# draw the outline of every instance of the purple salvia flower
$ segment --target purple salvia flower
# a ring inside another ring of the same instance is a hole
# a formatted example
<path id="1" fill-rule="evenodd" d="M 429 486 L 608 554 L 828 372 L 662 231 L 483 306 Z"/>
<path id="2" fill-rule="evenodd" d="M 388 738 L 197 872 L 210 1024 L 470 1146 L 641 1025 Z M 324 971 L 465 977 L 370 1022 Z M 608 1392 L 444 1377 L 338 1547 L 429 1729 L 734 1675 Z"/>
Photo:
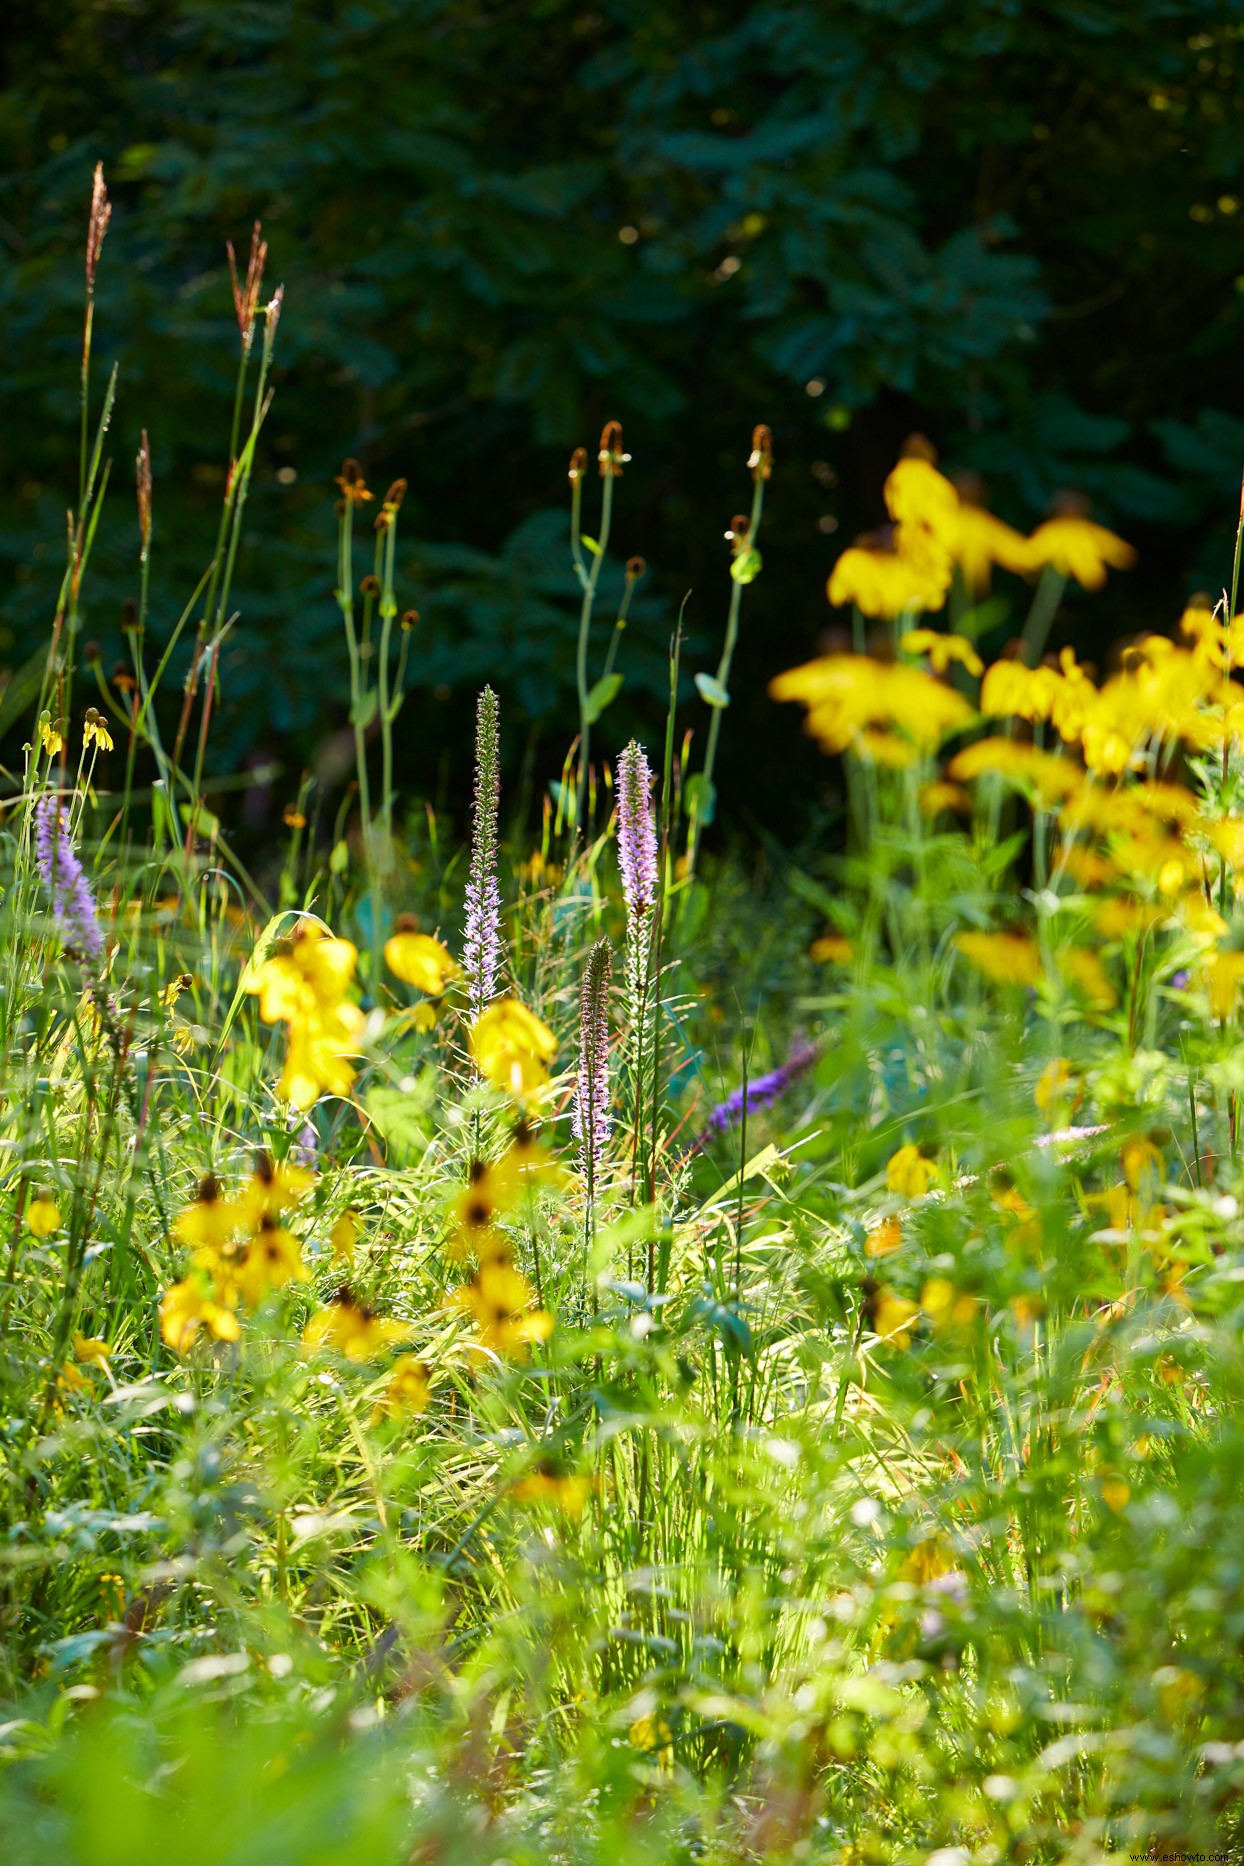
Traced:
<path id="1" fill-rule="evenodd" d="M 595 1199 L 602 1162 L 611 1131 L 607 1004 L 612 956 L 608 940 L 602 939 L 591 948 L 584 971 L 581 990 L 580 1043 L 573 1124 L 573 1131 L 580 1144 L 582 1166 L 587 1182 L 589 1200 Z"/>
<path id="2" fill-rule="evenodd" d="M 465 897 L 465 928 L 462 965 L 468 989 L 471 1022 L 475 1022 L 496 993 L 501 954 L 500 933 L 500 896 L 497 878 L 497 829 L 500 788 L 499 749 L 499 702 L 493 690 L 486 685 L 477 702 L 474 805 L 471 859 Z"/>
<path id="3" fill-rule="evenodd" d="M 695 1148 L 703 1147 L 711 1138 L 723 1135 L 740 1123 L 744 1115 L 772 1105 L 784 1094 L 788 1087 L 814 1064 L 819 1054 L 818 1046 L 804 1042 L 796 1042 L 785 1063 L 778 1068 L 740 1087 L 712 1110 L 702 1132 L 695 1143 Z"/>
<path id="4" fill-rule="evenodd" d="M 55 798 L 45 796 L 35 805 L 35 860 L 65 946 L 96 970 L 104 957 L 105 943 L 90 885 L 73 845 L 66 817 Z"/>
<path id="5" fill-rule="evenodd" d="M 645 750 L 633 740 L 619 756 L 617 767 L 618 821 L 618 858 L 628 915 L 649 914 L 655 902 L 658 879 L 658 842 L 650 804 L 651 774 Z"/>

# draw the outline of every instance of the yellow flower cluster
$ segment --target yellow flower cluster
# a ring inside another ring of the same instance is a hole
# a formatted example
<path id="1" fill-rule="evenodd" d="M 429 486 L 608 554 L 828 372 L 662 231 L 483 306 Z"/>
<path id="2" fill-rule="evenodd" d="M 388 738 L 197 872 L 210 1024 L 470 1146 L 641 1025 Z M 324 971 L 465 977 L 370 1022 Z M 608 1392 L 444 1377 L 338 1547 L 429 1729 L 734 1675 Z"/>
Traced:
<path id="1" fill-rule="evenodd" d="M 867 616 L 884 620 L 943 608 L 957 567 L 971 596 L 986 592 L 994 566 L 1025 575 L 1049 568 L 1091 590 L 1102 587 L 1108 568 L 1128 568 L 1136 555 L 1124 541 L 1078 512 L 1067 512 L 1047 520 L 1028 538 L 998 520 L 937 470 L 927 444 L 916 441 L 885 482 L 885 502 L 893 524 L 889 533 L 861 538 L 838 558 L 829 580 L 828 593 L 832 606 L 853 605 Z"/>
<path id="2" fill-rule="evenodd" d="M 308 1108 L 323 1094 L 348 1095 L 356 1077 L 352 1060 L 358 1053 L 364 1021 L 362 1012 L 349 996 L 358 955 L 351 941 L 335 937 L 320 922 L 302 921 L 289 938 L 280 941 L 261 962 L 256 956 L 243 978 L 243 990 L 258 997 L 261 1016 L 266 1023 L 287 1025 L 287 1050 L 278 1092 L 300 1109 Z"/>
<path id="3" fill-rule="evenodd" d="M 467 1186 L 451 1201 L 451 1252 L 457 1256 L 474 1256 L 478 1268 L 467 1282 L 450 1293 L 447 1306 L 473 1319 L 477 1351 L 524 1359 L 531 1343 L 547 1339 L 553 1328 L 553 1318 L 537 1302 L 537 1293 L 513 1263 L 511 1242 L 498 1222 L 537 1181 L 557 1175 L 531 1129 L 520 1121 L 505 1154 L 497 1162 L 474 1161 Z"/>
<path id="4" fill-rule="evenodd" d="M 769 690 L 775 699 L 802 701 L 808 708 L 806 728 L 827 753 L 851 751 L 889 766 L 912 763 L 921 751 L 931 751 L 949 733 L 971 722 L 975 715 L 965 696 L 911 665 L 886 663 L 861 655 L 832 655 L 818 659 L 774 677 Z"/>
<path id="5" fill-rule="evenodd" d="M 202 1180 L 196 1198 L 175 1217 L 172 1228 L 176 1240 L 191 1252 L 187 1273 L 166 1290 L 159 1308 L 162 1338 L 178 1355 L 186 1353 L 201 1330 L 225 1342 L 240 1339 L 239 1309 L 243 1303 L 255 1310 L 271 1292 L 308 1277 L 299 1242 L 281 1223 L 284 1212 L 304 1198 L 316 1181 L 311 1171 L 288 1162 L 277 1166 L 261 1154 L 251 1178 L 236 1197 L 226 1198 L 213 1174 Z"/>

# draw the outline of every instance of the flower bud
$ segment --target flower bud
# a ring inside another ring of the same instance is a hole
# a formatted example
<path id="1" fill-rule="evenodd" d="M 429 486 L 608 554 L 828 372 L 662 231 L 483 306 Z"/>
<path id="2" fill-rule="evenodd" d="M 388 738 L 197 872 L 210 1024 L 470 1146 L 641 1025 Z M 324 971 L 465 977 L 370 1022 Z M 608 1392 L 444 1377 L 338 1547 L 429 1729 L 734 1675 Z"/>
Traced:
<path id="1" fill-rule="evenodd" d="M 758 424 L 754 429 L 752 439 L 752 450 L 747 463 L 754 479 L 767 481 L 771 476 L 773 461 L 772 433 L 766 424 Z"/>
<path id="2" fill-rule="evenodd" d="M 623 451 L 622 425 L 616 421 L 608 421 L 602 432 L 598 457 L 601 478 L 620 477 L 623 465 L 630 460 L 630 455 Z"/>
<path id="3" fill-rule="evenodd" d="M 587 469 L 587 451 L 582 447 L 576 447 L 573 451 L 569 465 L 568 476 L 572 485 L 584 477 Z"/>

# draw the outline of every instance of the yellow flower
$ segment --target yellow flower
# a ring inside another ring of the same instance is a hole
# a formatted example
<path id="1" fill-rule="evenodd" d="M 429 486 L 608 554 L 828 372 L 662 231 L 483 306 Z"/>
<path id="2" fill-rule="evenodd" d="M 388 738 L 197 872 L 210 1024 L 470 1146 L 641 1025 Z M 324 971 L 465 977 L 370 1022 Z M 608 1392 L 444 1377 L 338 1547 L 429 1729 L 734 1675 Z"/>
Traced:
<path id="1" fill-rule="evenodd" d="M 421 1414 L 427 1410 L 431 1394 L 430 1372 L 426 1363 L 412 1354 L 405 1354 L 397 1357 L 393 1364 L 390 1377 L 377 1403 L 377 1413 L 396 1417 L 406 1414 Z"/>
<path id="2" fill-rule="evenodd" d="M 86 711 L 83 730 L 83 748 L 95 743 L 100 750 L 110 751 L 114 749 L 114 744 L 106 718 L 93 707 L 89 707 Z"/>
<path id="3" fill-rule="evenodd" d="M 922 815 L 932 820 L 944 813 L 971 814 L 972 802 L 969 793 L 959 784 L 942 780 L 935 780 L 921 786 L 916 799 Z"/>
<path id="4" fill-rule="evenodd" d="M 904 1197 L 913 1198 L 923 1196 L 936 1178 L 938 1170 L 935 1162 L 927 1158 L 916 1145 L 908 1144 L 900 1148 L 889 1160 L 886 1169 L 886 1190 Z"/>
<path id="5" fill-rule="evenodd" d="M 270 1291 L 284 1287 L 292 1281 L 306 1281 L 309 1274 L 303 1262 L 300 1244 L 289 1232 L 270 1219 L 263 1219 L 256 1235 L 247 1244 L 232 1272 L 237 1288 L 250 1307 L 257 1307 Z"/>
<path id="6" fill-rule="evenodd" d="M 942 581 L 933 569 L 894 549 L 862 541 L 848 548 L 837 560 L 827 584 L 828 601 L 835 607 L 853 604 L 869 617 L 892 620 L 912 610 L 939 610 L 944 603 L 949 577 Z"/>
<path id="7" fill-rule="evenodd" d="M 1097 590 L 1105 585 L 1107 568 L 1129 569 L 1137 561 L 1134 549 L 1114 534 L 1084 517 L 1070 514 L 1052 518 L 1037 528 L 1028 542 L 1034 566 L 1051 565 L 1062 577 L 1073 578 L 1086 589 Z"/>
<path id="8" fill-rule="evenodd" d="M 776 676 L 768 689 L 774 699 L 800 701 L 809 708 L 806 729 L 827 753 L 846 751 L 868 728 L 898 728 L 917 747 L 931 749 L 947 733 L 970 722 L 974 712 L 965 697 L 918 668 L 905 664 L 886 664 L 858 654 L 826 656 Z"/>
<path id="9" fill-rule="evenodd" d="M 1070 948 L 1061 955 L 1059 963 L 1063 973 L 1076 984 L 1091 1003 L 1106 1008 L 1112 1008 L 1118 1001 L 1118 995 L 1098 954 L 1089 948 Z"/>
<path id="10" fill-rule="evenodd" d="M 910 1325 L 919 1314 L 919 1304 L 883 1288 L 877 1292 L 872 1304 L 871 1325 L 879 1340 L 905 1351 L 911 1344 Z"/>
<path id="11" fill-rule="evenodd" d="M 311 1317 L 303 1332 L 303 1345 L 309 1349 L 331 1347 L 352 1361 L 363 1361 L 373 1357 L 388 1347 L 409 1338 L 413 1330 L 413 1324 L 380 1316 L 367 1305 L 356 1302 L 350 1290 L 344 1286 L 337 1291 L 330 1304 Z"/>
<path id="12" fill-rule="evenodd" d="M 980 695 L 981 713 L 989 716 L 1018 717 L 1033 722 L 1050 718 L 1059 677 L 1054 670 L 1045 666 L 1030 668 L 1021 661 L 1007 658 L 993 664 L 984 675 Z"/>
<path id="13" fill-rule="evenodd" d="M 936 1276 L 927 1280 L 922 1291 L 920 1306 L 936 1330 L 949 1329 L 961 1333 L 970 1328 L 976 1317 L 979 1306 L 978 1299 L 969 1294 L 958 1292 L 952 1282 L 944 1277 Z"/>
<path id="14" fill-rule="evenodd" d="M 952 779 L 967 781 L 986 775 L 1000 775 L 1029 787 L 1035 799 L 1044 806 L 1075 794 L 1083 784 L 1083 772 L 1068 760 L 1030 745 L 999 737 L 989 737 L 967 747 L 953 758 L 947 769 Z"/>
<path id="15" fill-rule="evenodd" d="M 851 941 L 844 936 L 837 934 L 827 934 L 815 940 L 809 950 L 809 956 L 815 963 L 843 965 L 850 963 L 853 956 L 853 946 Z"/>
<path id="16" fill-rule="evenodd" d="M 479 1259 L 508 1256 L 510 1249 L 508 1241 L 496 1227 L 497 1217 L 514 1203 L 520 1189 L 520 1174 L 503 1161 L 493 1166 L 477 1158 L 470 1164 L 469 1183 L 452 1201 L 450 1209 L 455 1224 L 455 1241 L 462 1252 L 475 1254 Z"/>
<path id="17" fill-rule="evenodd" d="M 202 1179 L 195 1200 L 176 1215 L 172 1224 L 173 1233 L 179 1242 L 196 1251 L 218 1252 L 246 1225 L 246 1217 L 239 1205 L 222 1197 L 218 1180 L 210 1173 Z"/>
<path id="18" fill-rule="evenodd" d="M 958 492 L 953 483 L 940 473 L 929 456 L 933 450 L 918 439 L 913 450 L 898 461 L 885 481 L 883 492 L 888 513 L 899 524 L 922 525 L 941 535 L 953 535 L 957 527 L 960 501 Z"/>
<path id="19" fill-rule="evenodd" d="M 1029 540 L 982 507 L 961 496 L 951 543 L 952 553 L 962 570 L 965 583 L 973 596 L 978 597 L 987 593 L 993 564 L 1020 574 L 1034 568 L 1033 552 Z"/>
<path id="20" fill-rule="evenodd" d="M 914 655 L 927 654 L 934 672 L 943 676 L 951 662 L 962 664 L 971 675 L 978 677 L 984 672 L 983 663 L 972 644 L 963 636 L 956 634 L 942 634 L 935 630 L 922 627 L 906 632 L 901 639 L 900 646 L 903 651 Z"/>
<path id="21" fill-rule="evenodd" d="M 547 1503 L 569 1517 L 579 1518 L 592 1489 L 588 1479 L 579 1475 L 562 1472 L 553 1460 L 542 1460 L 526 1475 L 510 1486 L 510 1495 L 517 1501 Z"/>
<path id="22" fill-rule="evenodd" d="M 317 1176 L 312 1170 L 288 1159 L 276 1165 L 265 1151 L 257 1155 L 253 1176 L 240 1194 L 238 1208 L 249 1228 L 254 1229 L 265 1219 L 277 1219 L 281 1213 L 304 1199 L 317 1183 Z"/>
<path id="23" fill-rule="evenodd" d="M 546 1340 L 554 1328 L 553 1318 L 545 1310 L 531 1307 L 536 1299 L 535 1292 L 524 1276 L 508 1263 L 492 1260 L 482 1264 L 469 1282 L 451 1293 L 448 1299 L 449 1306 L 462 1310 L 474 1319 L 479 1346 L 496 1354 L 521 1359 L 526 1357 L 531 1343 Z"/>
<path id="24" fill-rule="evenodd" d="M 344 1211 L 334 1222 L 330 1234 L 330 1243 L 334 1262 L 353 1263 L 357 1241 L 362 1229 L 358 1214 L 353 1209 Z"/>
<path id="25" fill-rule="evenodd" d="M 49 712 L 44 711 L 39 718 L 37 726 L 38 736 L 47 755 L 51 758 L 55 757 L 63 750 L 64 740 L 61 732 L 52 725 Z"/>
<path id="26" fill-rule="evenodd" d="M 260 1015 L 266 1023 L 284 1022 L 288 1027 L 288 1048 L 278 1091 L 302 1110 L 310 1106 L 323 1093 L 348 1095 L 356 1075 L 350 1059 L 357 1054 L 364 1021 L 362 1011 L 346 997 L 353 979 L 358 951 L 350 941 L 336 938 L 317 923 L 304 921 L 261 962 L 252 961 L 242 980 L 244 990 L 259 997 Z"/>
<path id="27" fill-rule="evenodd" d="M 387 965 L 396 976 L 429 996 L 439 996 L 460 974 L 460 968 L 440 941 L 399 924 L 399 928 L 385 944 L 384 952 Z"/>
<path id="28" fill-rule="evenodd" d="M 1240 986 L 1244 981 L 1244 951 L 1217 951 L 1206 953 L 1202 961 L 1201 979 L 1207 990 L 1211 1014 L 1224 1022 L 1234 1014 Z"/>
<path id="29" fill-rule="evenodd" d="M 1035 986 L 1041 978 L 1041 961 L 1035 942 L 1027 935 L 1010 932 L 964 932 L 955 936 L 954 944 L 969 962 L 993 981 L 1001 985 Z"/>
<path id="30" fill-rule="evenodd" d="M 898 1218 L 893 1216 L 884 1220 L 866 1235 L 864 1248 L 867 1256 L 874 1259 L 892 1254 L 901 1248 L 903 1241 L 901 1224 Z"/>
<path id="31" fill-rule="evenodd" d="M 547 1026 L 516 998 L 497 999 L 483 1011 L 471 1029 L 469 1039 L 471 1054 L 482 1076 L 519 1100 L 547 1082 L 547 1066 L 556 1053 L 557 1042 Z"/>
<path id="32" fill-rule="evenodd" d="M 43 1239 L 60 1229 L 62 1220 L 60 1208 L 54 1200 L 46 1197 L 38 1197 L 26 1207 L 25 1220 L 28 1228 L 36 1238 Z"/>
<path id="33" fill-rule="evenodd" d="M 1065 1059 L 1059 1058 L 1046 1065 L 1034 1087 L 1034 1103 L 1042 1115 L 1048 1117 L 1064 1105 L 1073 1088 L 1074 1078 L 1070 1064 Z"/>
<path id="34" fill-rule="evenodd" d="M 234 1342 L 240 1338 L 240 1324 L 232 1310 L 208 1297 L 199 1279 L 190 1277 L 169 1287 L 161 1302 L 159 1311 L 162 1337 L 167 1345 L 179 1355 L 186 1353 L 199 1329 L 203 1328 L 217 1339 Z"/>
<path id="35" fill-rule="evenodd" d="M 110 1360 L 110 1350 L 107 1342 L 100 1338 L 88 1337 L 76 1331 L 73 1336 L 73 1347 L 76 1360 L 81 1363 L 97 1365 L 106 1368 Z"/>

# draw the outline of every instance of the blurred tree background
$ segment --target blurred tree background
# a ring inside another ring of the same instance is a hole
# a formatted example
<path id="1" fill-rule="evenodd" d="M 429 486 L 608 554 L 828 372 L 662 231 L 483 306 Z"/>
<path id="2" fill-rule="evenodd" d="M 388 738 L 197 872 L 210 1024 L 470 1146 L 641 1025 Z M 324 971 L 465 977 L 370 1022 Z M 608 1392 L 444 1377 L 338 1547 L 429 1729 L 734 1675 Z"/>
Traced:
<path id="1" fill-rule="evenodd" d="M 777 463 L 766 512 L 763 577 L 749 590 L 719 773 L 727 816 L 789 833 L 828 780 L 763 691 L 769 674 L 814 651 L 834 624 L 823 583 L 841 546 L 882 517 L 880 482 L 908 431 L 925 431 L 948 469 L 978 468 L 1001 515 L 1030 527 L 1058 489 L 1077 487 L 1142 553 L 1080 636 L 1073 599 L 1061 627 L 1087 654 L 1140 627 L 1169 627 L 1189 589 L 1220 582 L 1235 526 L 1244 419 L 1237 358 L 1244 325 L 1244 0 L 702 0 L 64 0 L 7 8 L 0 26 L 0 381 L 3 385 L 0 662 L 13 667 L 47 635 L 76 473 L 76 393 L 84 234 L 92 164 L 103 160 L 115 208 L 100 275 L 96 356 L 122 370 L 110 450 L 117 463 L 89 590 L 85 632 L 117 660 L 138 551 L 129 470 L 141 426 L 150 429 L 155 468 L 154 647 L 164 638 L 210 552 L 223 483 L 236 343 L 223 242 L 245 249 L 255 216 L 270 243 L 269 284 L 286 284 L 275 385 L 234 593 L 240 620 L 224 660 L 217 764 L 280 758 L 273 819 L 307 766 L 338 786 L 347 698 L 334 585 L 334 475 L 353 453 L 377 490 L 404 474 L 399 599 L 422 613 L 402 734 L 406 794 L 443 794 L 466 770 L 473 694 L 486 677 L 502 692 L 511 766 L 554 775 L 572 728 L 575 594 L 567 553 L 565 460 L 617 416 L 634 458 L 619 489 L 616 546 L 649 559 L 625 649 L 626 689 L 599 729 L 606 752 L 633 729 L 657 736 L 669 627 L 686 590 L 692 669 L 715 665 L 729 587 L 725 526 L 750 493 L 744 465 L 755 421 L 774 427 Z M 1001 646 L 1020 618 L 999 612 L 991 645 Z M 680 723 L 706 724 L 693 694 Z"/>

